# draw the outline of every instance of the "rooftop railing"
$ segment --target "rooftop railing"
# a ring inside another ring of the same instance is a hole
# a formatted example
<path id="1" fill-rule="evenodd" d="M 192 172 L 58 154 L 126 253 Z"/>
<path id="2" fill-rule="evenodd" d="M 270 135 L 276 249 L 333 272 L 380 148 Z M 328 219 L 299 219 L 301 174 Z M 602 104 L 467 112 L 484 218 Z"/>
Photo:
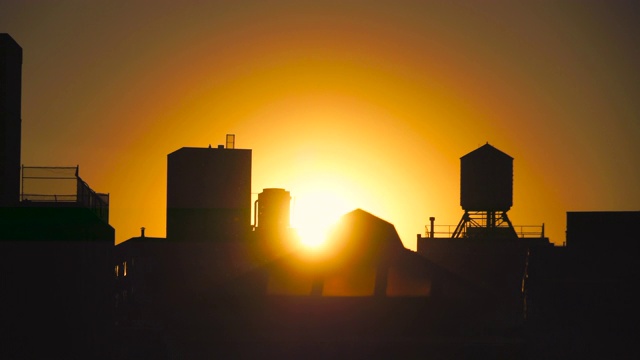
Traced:
<path id="1" fill-rule="evenodd" d="M 544 224 L 540 225 L 514 225 L 513 227 L 517 234 L 519 238 L 545 238 Z M 454 232 L 458 225 L 434 225 L 433 238 L 451 238 Z M 430 230 L 430 225 L 426 225 L 425 230 L 424 237 L 431 237 Z"/>
<path id="2" fill-rule="evenodd" d="M 79 166 L 73 167 L 44 167 L 22 166 L 21 183 L 21 194 L 20 199 L 23 205 L 34 204 L 32 205 L 61 206 L 78 206 L 90 209 L 100 218 L 104 221 L 108 223 L 109 213 L 109 194 L 98 193 L 91 189 L 88 184 L 79 177 Z"/>

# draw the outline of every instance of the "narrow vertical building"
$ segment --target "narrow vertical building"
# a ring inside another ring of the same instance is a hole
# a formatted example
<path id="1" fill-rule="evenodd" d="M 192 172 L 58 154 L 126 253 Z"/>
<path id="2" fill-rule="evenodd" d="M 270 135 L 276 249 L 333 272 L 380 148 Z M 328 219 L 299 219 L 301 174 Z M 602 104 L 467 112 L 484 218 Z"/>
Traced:
<path id="1" fill-rule="evenodd" d="M 216 148 L 198 148 L 184 147 L 168 155 L 167 184 L 167 239 L 171 241 L 237 241 L 245 238 L 251 228 L 251 165 L 252 153 L 250 149 L 236 149 L 228 143 L 226 148 L 221 145 Z"/>
<path id="2" fill-rule="evenodd" d="M 5 33 L 0 33 L 0 207 L 8 207 L 17 206 L 19 202 L 20 186 L 21 133 L 21 85 L 22 63 L 22 49 L 10 35 Z"/>

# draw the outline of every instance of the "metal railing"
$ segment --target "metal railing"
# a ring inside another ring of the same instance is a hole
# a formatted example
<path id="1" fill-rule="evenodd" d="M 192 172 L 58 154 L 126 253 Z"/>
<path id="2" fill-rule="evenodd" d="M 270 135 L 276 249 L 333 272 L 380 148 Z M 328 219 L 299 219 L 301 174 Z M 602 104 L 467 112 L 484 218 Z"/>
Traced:
<path id="1" fill-rule="evenodd" d="M 513 227 L 517 234 L 519 238 L 545 238 L 544 224 L 540 225 L 514 225 Z M 433 237 L 438 238 L 451 238 L 454 232 L 458 225 L 434 225 Z M 425 230 L 424 237 L 430 237 L 430 225 L 425 225 Z"/>
<path id="2" fill-rule="evenodd" d="M 90 209 L 100 218 L 104 221 L 108 223 L 109 211 L 109 194 L 97 193 L 89 187 L 90 186 L 79 177 L 79 167 L 32 167 L 22 166 L 21 179 L 21 194 L 20 199 L 24 206 L 31 203 L 39 205 L 50 204 L 62 206 L 65 205 L 75 205 Z"/>
<path id="3" fill-rule="evenodd" d="M 77 195 L 75 194 L 68 195 L 58 194 L 50 194 L 52 195 L 44 194 L 29 194 L 21 193 L 21 202 L 42 202 L 65 203 L 73 203 L 77 202 Z"/>

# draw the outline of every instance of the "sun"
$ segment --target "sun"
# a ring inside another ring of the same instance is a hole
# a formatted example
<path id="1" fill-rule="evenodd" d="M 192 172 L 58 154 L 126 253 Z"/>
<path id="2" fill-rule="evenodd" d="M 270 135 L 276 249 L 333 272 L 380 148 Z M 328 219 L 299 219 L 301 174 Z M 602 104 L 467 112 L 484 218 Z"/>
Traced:
<path id="1" fill-rule="evenodd" d="M 344 214 L 350 210 L 350 205 L 347 199 L 340 194 L 332 191 L 326 191 L 318 190 L 305 193 L 295 197 L 292 212 L 292 226 L 296 231 L 300 240 L 300 244 L 304 249 L 315 253 L 324 252 L 326 250 L 326 242 L 329 231 L 339 219 Z"/>

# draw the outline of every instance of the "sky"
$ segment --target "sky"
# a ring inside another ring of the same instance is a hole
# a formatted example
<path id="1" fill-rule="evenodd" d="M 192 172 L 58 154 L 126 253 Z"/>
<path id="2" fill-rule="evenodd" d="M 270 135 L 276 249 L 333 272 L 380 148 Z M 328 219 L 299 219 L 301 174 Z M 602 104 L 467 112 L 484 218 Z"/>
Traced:
<path id="1" fill-rule="evenodd" d="M 281 1 L 0 0 L 0 31 L 11 35 L 23 49 L 22 130 L 22 163 L 28 166 L 74 166 L 93 189 L 110 195 L 110 224 L 116 229 L 116 244 L 139 235 L 143 226 L 147 236 L 165 237 L 167 155 L 180 148 L 224 144 L 226 134 L 236 135 L 236 148 L 252 149 L 252 191 L 254 198 L 265 188 L 283 188 L 291 192 L 294 227 L 325 223 L 358 207 L 394 224 L 406 248 L 416 250 L 416 234 L 423 234 L 432 215 L 437 226 L 457 225 L 464 212 L 460 205 L 460 157 L 487 143 L 514 157 L 513 205 L 508 214 L 514 225 L 545 225 L 545 234 L 554 244 L 564 244 L 567 211 L 640 211 L 640 6 L 629 1 Z"/>

